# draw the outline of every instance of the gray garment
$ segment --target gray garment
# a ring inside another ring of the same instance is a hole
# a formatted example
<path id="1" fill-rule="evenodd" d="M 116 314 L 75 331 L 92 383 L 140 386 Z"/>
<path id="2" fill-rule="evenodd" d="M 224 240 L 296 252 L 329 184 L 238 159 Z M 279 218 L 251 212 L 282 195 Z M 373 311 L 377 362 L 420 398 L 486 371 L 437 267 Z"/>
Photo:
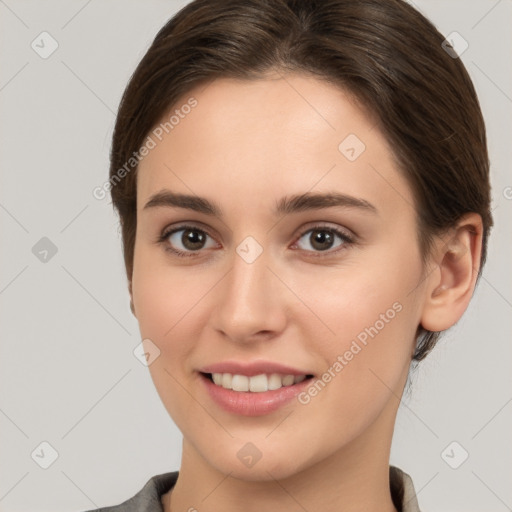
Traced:
<path id="1" fill-rule="evenodd" d="M 161 500 L 161 496 L 167 492 L 175 485 L 179 472 L 176 471 L 153 476 L 137 494 L 128 500 L 118 505 L 114 506 L 96 509 L 88 512 L 163 512 Z M 398 512 L 421 512 L 419 508 L 412 480 L 410 476 L 395 466 L 390 466 L 390 476 L 392 481 L 397 485 L 403 484 L 403 496 L 400 503 L 399 493 L 394 489 L 394 485 L 391 485 L 392 497 Z"/>

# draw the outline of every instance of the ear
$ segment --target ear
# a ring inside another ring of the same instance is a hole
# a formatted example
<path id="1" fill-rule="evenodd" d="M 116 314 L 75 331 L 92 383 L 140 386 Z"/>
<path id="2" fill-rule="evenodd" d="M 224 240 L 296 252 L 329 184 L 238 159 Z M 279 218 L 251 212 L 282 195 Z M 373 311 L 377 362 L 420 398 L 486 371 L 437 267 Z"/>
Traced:
<path id="1" fill-rule="evenodd" d="M 132 313 L 136 318 L 136 315 L 133 301 L 132 282 L 130 278 L 128 285 L 130 298 L 130 308 L 132 312 Z"/>
<path id="2" fill-rule="evenodd" d="M 482 234 L 483 230 L 481 216 L 475 213 L 470 213 L 463 216 L 454 228 L 436 241 L 433 259 L 435 267 L 427 277 L 427 286 L 424 306 L 421 319 L 421 325 L 426 329 L 432 331 L 443 331 L 454 325 L 460 318 L 466 309 L 473 294 L 480 266 L 482 246 Z"/>

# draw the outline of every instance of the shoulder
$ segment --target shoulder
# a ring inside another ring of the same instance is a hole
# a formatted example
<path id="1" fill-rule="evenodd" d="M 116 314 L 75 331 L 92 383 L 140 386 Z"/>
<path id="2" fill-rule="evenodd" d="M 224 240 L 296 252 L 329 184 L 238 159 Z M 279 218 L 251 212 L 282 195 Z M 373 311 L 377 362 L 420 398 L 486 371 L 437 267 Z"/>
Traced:
<path id="1" fill-rule="evenodd" d="M 171 489 L 175 485 L 179 472 L 175 471 L 161 474 L 151 477 L 140 491 L 135 495 L 126 501 L 120 504 L 88 511 L 86 512 L 162 512 L 161 496 Z"/>
<path id="2" fill-rule="evenodd" d="M 421 512 L 418 503 L 415 490 L 411 476 L 395 466 L 390 465 L 390 485 L 392 497 L 395 506 L 399 512 Z"/>

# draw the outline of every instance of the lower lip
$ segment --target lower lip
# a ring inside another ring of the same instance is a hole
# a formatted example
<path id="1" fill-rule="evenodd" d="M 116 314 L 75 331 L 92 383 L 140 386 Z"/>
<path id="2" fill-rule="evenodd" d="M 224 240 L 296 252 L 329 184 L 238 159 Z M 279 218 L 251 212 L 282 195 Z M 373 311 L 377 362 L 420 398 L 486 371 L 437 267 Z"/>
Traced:
<path id="1" fill-rule="evenodd" d="M 201 379 L 205 384 L 207 390 L 211 398 L 221 407 L 228 412 L 246 416 L 258 416 L 271 413 L 288 403 L 310 384 L 311 378 L 308 378 L 299 383 L 277 389 L 264 392 L 240 392 L 231 390 L 215 384 L 204 374 L 200 374 Z"/>

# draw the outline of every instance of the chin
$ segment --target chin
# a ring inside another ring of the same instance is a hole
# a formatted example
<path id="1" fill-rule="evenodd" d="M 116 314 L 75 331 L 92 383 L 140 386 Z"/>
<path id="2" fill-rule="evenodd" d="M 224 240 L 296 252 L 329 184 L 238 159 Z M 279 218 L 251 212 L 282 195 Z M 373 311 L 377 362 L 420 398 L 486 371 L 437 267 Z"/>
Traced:
<path id="1" fill-rule="evenodd" d="M 225 449 L 221 453 L 203 454 L 205 460 L 209 466 L 214 468 L 221 473 L 240 480 L 251 482 L 263 482 L 286 479 L 303 471 L 315 463 L 309 459 L 309 455 L 303 450 L 291 447 L 288 450 L 283 447 L 277 448 L 266 447 L 261 450 L 261 458 L 252 460 L 244 461 L 244 455 L 252 450 L 244 444 L 242 448 Z M 303 456 L 299 461 L 296 457 L 299 452 Z M 230 456 L 229 454 L 235 452 L 235 457 Z M 256 449 L 254 449 L 254 455 L 256 455 Z"/>
<path id="2" fill-rule="evenodd" d="M 221 472 L 225 474 L 230 474 L 230 477 L 249 482 L 264 482 L 287 479 L 300 471 L 295 462 L 293 466 L 290 465 L 289 460 L 265 461 L 262 459 L 251 468 L 245 468 L 240 464 L 235 466 L 227 461 L 222 465 Z"/>

